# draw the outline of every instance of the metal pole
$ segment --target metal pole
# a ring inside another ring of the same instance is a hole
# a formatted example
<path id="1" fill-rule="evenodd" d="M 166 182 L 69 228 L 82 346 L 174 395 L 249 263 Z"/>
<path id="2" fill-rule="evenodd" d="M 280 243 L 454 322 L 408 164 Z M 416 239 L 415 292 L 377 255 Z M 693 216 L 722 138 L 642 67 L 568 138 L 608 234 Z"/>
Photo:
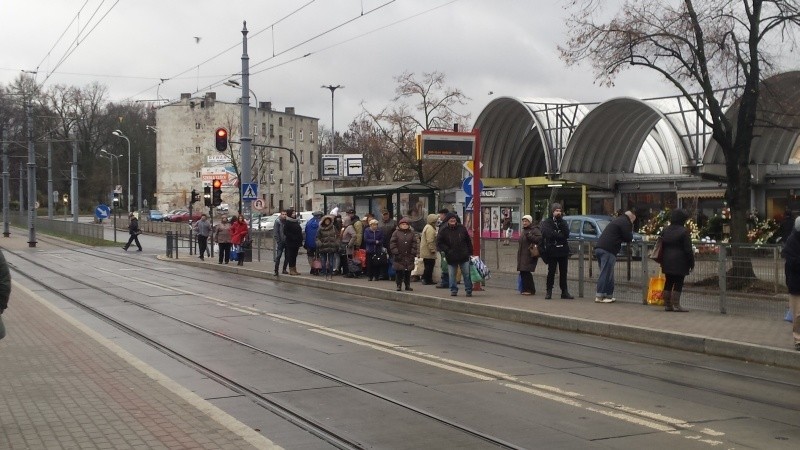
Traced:
<path id="1" fill-rule="evenodd" d="M 344 88 L 344 86 L 338 85 L 335 86 L 331 85 L 323 85 L 322 88 L 326 88 L 330 90 L 331 94 L 331 147 L 330 154 L 335 154 L 335 138 L 334 105 L 334 94 L 335 90 L 340 88 Z"/>
<path id="2" fill-rule="evenodd" d="M 239 186 L 240 190 L 244 188 L 245 184 L 251 183 L 252 179 L 251 146 L 249 108 L 250 97 L 249 80 L 249 57 L 247 51 L 247 37 L 248 31 L 246 27 L 246 21 L 244 21 L 242 32 L 243 40 L 242 42 L 243 52 L 241 60 L 242 68 L 242 78 L 241 133 L 241 156 L 242 168 L 241 173 L 242 179 Z M 250 222 L 252 222 L 252 212 L 250 203 L 242 201 L 242 205 L 243 213 L 250 218 Z"/>
<path id="3" fill-rule="evenodd" d="M 33 122 L 32 101 L 28 100 L 27 105 L 28 133 L 28 161 L 27 165 L 28 171 L 28 222 L 29 236 L 28 241 L 29 247 L 36 247 L 37 242 L 36 237 L 35 223 L 36 219 L 36 204 L 37 200 L 36 189 L 36 174 L 35 147 L 33 133 Z"/>
<path id="4" fill-rule="evenodd" d="M 52 220 L 54 213 L 54 205 L 53 188 L 52 165 L 52 142 L 51 139 L 48 143 L 47 171 L 48 175 L 47 187 L 48 205 L 48 219 Z"/>
<path id="5" fill-rule="evenodd" d="M 23 190 L 24 170 L 23 165 L 21 162 L 19 165 L 19 204 L 18 208 L 19 212 L 19 216 L 21 217 L 23 213 L 24 203 L 24 188 Z"/>
<path id="6" fill-rule="evenodd" d="M 77 129 L 76 130 L 73 143 L 73 163 L 71 169 L 71 179 L 72 183 L 71 188 L 71 208 L 73 216 L 73 223 L 78 223 L 79 209 L 78 184 L 78 153 L 79 149 Z"/>
<path id="7" fill-rule="evenodd" d="M 138 179 L 137 196 L 137 211 L 140 212 L 142 211 L 142 189 L 141 170 L 142 172 L 141 165 L 141 146 L 138 155 L 138 162 L 137 175 Z"/>
<path id="8" fill-rule="evenodd" d="M 2 177 L 2 183 L 3 193 L 2 197 L 3 201 L 2 209 L 3 219 L 3 237 L 10 237 L 9 224 L 9 206 L 10 202 L 9 183 L 10 179 L 7 143 L 5 141 L 5 129 L 3 126 L 0 130 L 0 141 L 2 141 L 2 162 L 3 166 Z"/>

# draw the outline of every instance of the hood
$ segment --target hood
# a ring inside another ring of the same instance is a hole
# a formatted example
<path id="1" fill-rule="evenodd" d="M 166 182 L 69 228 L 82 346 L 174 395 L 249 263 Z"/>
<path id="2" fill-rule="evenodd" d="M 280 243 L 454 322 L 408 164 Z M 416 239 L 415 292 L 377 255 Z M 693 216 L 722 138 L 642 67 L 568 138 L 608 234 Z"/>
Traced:
<path id="1" fill-rule="evenodd" d="M 328 228 L 333 226 L 334 218 L 332 215 L 324 215 L 320 220 L 320 228 Z M 327 225 L 326 223 L 327 220 Z"/>
<path id="2" fill-rule="evenodd" d="M 436 223 L 438 219 L 438 214 L 429 214 L 426 219 L 427 224 L 434 226 Z"/>
<path id="3" fill-rule="evenodd" d="M 678 225 L 680 226 L 684 225 L 688 218 L 687 214 L 684 210 L 680 209 L 674 209 L 670 214 L 670 224 L 674 225 Z"/>

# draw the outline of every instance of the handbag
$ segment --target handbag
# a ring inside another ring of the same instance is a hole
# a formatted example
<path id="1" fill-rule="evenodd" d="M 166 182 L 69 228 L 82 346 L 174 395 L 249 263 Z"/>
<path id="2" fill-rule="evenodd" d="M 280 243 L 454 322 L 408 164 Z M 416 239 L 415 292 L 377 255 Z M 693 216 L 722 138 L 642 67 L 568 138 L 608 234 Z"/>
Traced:
<path id="1" fill-rule="evenodd" d="M 647 296 L 647 304 L 655 306 L 664 306 L 663 290 L 665 285 L 665 278 L 663 274 L 659 274 L 658 276 L 649 278 L 649 282 Z"/>
<path id="2" fill-rule="evenodd" d="M 533 258 L 538 258 L 542 255 L 541 254 L 540 250 L 537 244 L 533 243 L 529 245 L 529 249 L 530 255 Z"/>
<path id="3" fill-rule="evenodd" d="M 387 263 L 388 261 L 388 255 L 385 250 L 380 250 L 372 254 L 372 264 L 377 266 L 381 266 Z"/>
<path id="4" fill-rule="evenodd" d="M 654 248 L 650 251 L 649 258 L 660 264 L 663 260 L 663 240 L 660 236 L 656 241 Z"/>
<path id="5" fill-rule="evenodd" d="M 319 257 L 315 257 L 312 261 L 312 263 L 311 268 L 317 270 L 322 269 L 322 263 Z"/>

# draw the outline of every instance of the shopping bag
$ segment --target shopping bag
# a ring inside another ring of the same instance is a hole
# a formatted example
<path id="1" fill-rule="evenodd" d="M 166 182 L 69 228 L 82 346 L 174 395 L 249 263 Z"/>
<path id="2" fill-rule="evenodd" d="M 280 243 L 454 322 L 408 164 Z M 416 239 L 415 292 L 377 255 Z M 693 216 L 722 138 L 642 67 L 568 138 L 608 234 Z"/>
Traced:
<path id="1" fill-rule="evenodd" d="M 471 260 L 469 264 L 470 269 L 470 277 L 472 282 L 475 283 L 482 283 L 484 280 L 476 264 Z"/>
<path id="2" fill-rule="evenodd" d="M 523 290 L 523 283 L 522 279 L 521 274 L 518 274 L 517 281 L 517 291 L 521 293 Z"/>
<path id="3" fill-rule="evenodd" d="M 353 251 L 353 259 L 356 260 L 360 261 L 362 268 L 366 268 L 367 260 L 367 254 L 365 249 L 358 248 Z"/>
<path id="4" fill-rule="evenodd" d="M 663 290 L 665 285 L 665 278 L 662 273 L 657 276 L 649 278 L 649 282 L 647 296 L 647 304 L 655 306 L 664 306 Z"/>
<path id="5" fill-rule="evenodd" d="M 663 241 L 660 236 L 656 241 L 655 245 L 653 249 L 649 254 L 649 258 L 660 264 L 663 260 Z"/>
<path id="6" fill-rule="evenodd" d="M 791 323 L 793 322 L 793 316 L 791 308 L 787 306 L 785 314 L 784 320 Z"/>
<path id="7" fill-rule="evenodd" d="M 415 257 L 415 263 L 414 268 L 410 274 L 412 276 L 422 276 L 424 272 L 424 259 L 419 257 Z"/>
<path id="8" fill-rule="evenodd" d="M 481 280 L 484 280 L 490 278 L 490 270 L 487 265 L 483 262 L 479 256 L 471 256 L 470 259 L 471 265 L 473 265 L 476 269 L 480 275 Z"/>

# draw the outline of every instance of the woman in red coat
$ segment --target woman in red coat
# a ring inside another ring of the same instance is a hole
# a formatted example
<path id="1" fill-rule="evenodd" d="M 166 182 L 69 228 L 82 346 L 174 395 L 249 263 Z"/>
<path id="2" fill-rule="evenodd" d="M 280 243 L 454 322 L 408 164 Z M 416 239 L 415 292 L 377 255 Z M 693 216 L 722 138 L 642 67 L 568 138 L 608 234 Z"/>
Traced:
<path id="1" fill-rule="evenodd" d="M 238 252 L 237 257 L 238 265 L 243 265 L 244 252 L 241 246 L 243 242 L 247 239 L 249 231 L 248 225 L 243 216 L 239 215 L 233 222 L 230 229 L 231 235 L 231 242 L 234 247 L 234 251 Z"/>

